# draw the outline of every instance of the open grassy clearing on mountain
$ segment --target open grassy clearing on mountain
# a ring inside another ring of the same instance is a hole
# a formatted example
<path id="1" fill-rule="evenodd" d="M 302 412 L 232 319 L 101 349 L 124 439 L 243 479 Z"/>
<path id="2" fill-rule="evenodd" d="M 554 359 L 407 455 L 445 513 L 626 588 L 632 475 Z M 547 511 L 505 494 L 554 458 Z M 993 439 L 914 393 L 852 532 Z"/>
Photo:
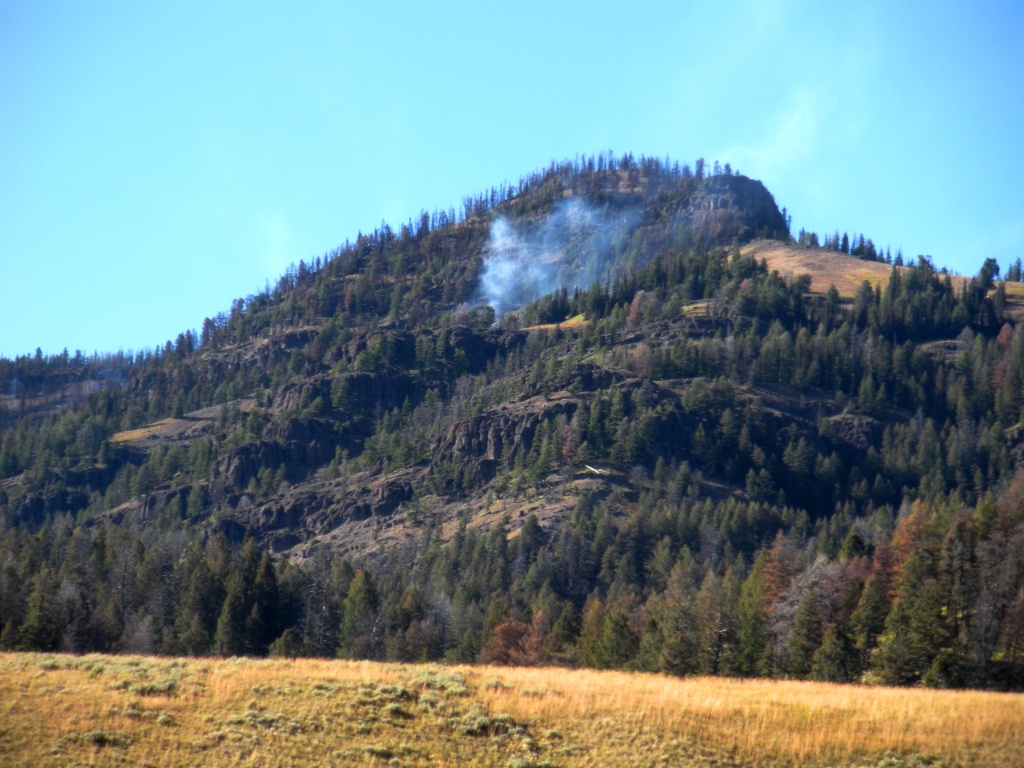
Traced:
<path id="1" fill-rule="evenodd" d="M 811 275 L 811 291 L 824 294 L 830 285 L 834 285 L 841 296 L 851 299 L 865 279 L 874 286 L 880 284 L 884 286 L 892 271 L 892 266 L 883 262 L 864 261 L 841 252 L 816 248 L 805 248 L 776 241 L 757 241 L 741 249 L 743 253 L 754 256 L 758 261 L 763 259 L 767 261 L 769 269 L 777 271 L 782 275 L 796 275 L 804 273 Z"/>
<path id="2" fill-rule="evenodd" d="M 242 398 L 223 405 L 214 406 L 195 411 L 178 418 L 166 418 L 140 428 L 118 432 L 110 437 L 110 443 L 129 445 L 146 451 L 162 440 L 188 440 L 207 433 L 214 427 L 217 419 L 227 407 L 236 407 L 239 413 L 249 413 L 255 404 L 254 398 Z"/>
<path id="3" fill-rule="evenodd" d="M 784 276 L 811 275 L 811 292 L 821 294 L 827 293 L 829 285 L 834 285 L 843 299 L 852 299 L 865 279 L 874 287 L 885 287 L 892 272 L 892 266 L 883 262 L 865 261 L 841 252 L 819 248 L 808 248 L 772 240 L 763 240 L 754 242 L 742 248 L 742 253 L 767 262 L 768 268 Z M 1024 283 L 1005 282 L 1006 310 L 1009 317 L 1015 321 L 1024 320 Z M 959 291 L 964 283 L 969 282 L 970 277 L 954 275 L 952 279 L 954 287 Z"/>
<path id="4" fill-rule="evenodd" d="M 1013 695 L 705 678 L 680 679 L 654 675 L 541 668 L 453 667 L 314 660 L 180 659 L 90 655 L 0 654 L 0 764 L 13 766 L 100 765 L 171 765 L 608 766 L 1020 766 L 1024 761 L 1019 729 L 1024 719 L 1024 699 Z"/>
<path id="5" fill-rule="evenodd" d="M 584 315 L 580 314 L 557 323 L 548 323 L 531 326 L 523 329 L 528 331 L 537 330 L 549 330 L 553 329 L 572 330 L 583 328 L 587 325 L 587 321 Z"/>

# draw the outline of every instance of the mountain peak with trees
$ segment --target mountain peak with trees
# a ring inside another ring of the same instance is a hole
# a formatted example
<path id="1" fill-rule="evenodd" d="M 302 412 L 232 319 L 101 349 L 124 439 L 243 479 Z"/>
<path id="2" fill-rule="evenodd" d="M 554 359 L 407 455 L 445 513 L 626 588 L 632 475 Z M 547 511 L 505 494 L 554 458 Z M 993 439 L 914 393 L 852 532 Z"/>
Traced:
<path id="1" fill-rule="evenodd" d="M 987 262 L 973 279 L 949 274 L 926 257 L 894 256 L 862 235 L 798 233 L 764 186 L 723 165 L 601 155 L 558 164 L 394 228 L 386 226 L 286 271 L 276 283 L 156 349 L 105 355 L 33 355 L 0 361 L 0 645 L 12 649 L 345 657 L 560 664 L 662 671 L 1014 689 L 1024 685 L 1024 523 L 1019 504 L 1024 482 L 1024 345 L 1019 268 Z"/>

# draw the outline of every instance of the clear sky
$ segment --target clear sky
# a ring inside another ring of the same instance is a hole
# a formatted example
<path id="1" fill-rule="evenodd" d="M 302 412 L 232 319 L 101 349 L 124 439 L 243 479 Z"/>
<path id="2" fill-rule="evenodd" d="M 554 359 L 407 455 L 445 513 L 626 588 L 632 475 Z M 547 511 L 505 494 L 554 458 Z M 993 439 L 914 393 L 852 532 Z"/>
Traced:
<path id="1" fill-rule="evenodd" d="M 736 170 L 763 181 L 800 229 L 860 232 L 909 256 L 930 253 L 938 264 L 972 275 L 989 255 L 1004 265 L 1024 253 L 1024 44 L 1024 3 L 1007 2 L 818 2 L 794 0 L 735 2 L 405 2 L 60 2 L 7 0 L 0 4 L 0 355 L 152 348 L 274 281 L 288 264 L 320 255 L 385 221 L 393 226 L 564 158 L 604 151 L 729 162 Z"/>

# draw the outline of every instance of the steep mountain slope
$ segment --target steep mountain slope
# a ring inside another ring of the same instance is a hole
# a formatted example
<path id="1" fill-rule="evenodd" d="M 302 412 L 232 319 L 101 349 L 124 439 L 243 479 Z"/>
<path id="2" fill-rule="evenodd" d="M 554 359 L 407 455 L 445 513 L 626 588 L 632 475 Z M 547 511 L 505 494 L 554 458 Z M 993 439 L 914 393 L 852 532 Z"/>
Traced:
<path id="1" fill-rule="evenodd" d="M 205 475 L 215 508 L 226 501 L 232 509 L 259 472 L 273 471 L 294 484 L 341 453 L 358 456 L 381 414 L 403 405 L 416 406 L 429 393 L 443 397 L 460 376 L 477 375 L 526 344 L 528 333 L 487 329 L 494 316 L 480 304 L 487 297 L 480 286 L 492 269 L 502 269 L 502 289 L 517 288 L 516 302 L 500 296 L 491 303 L 516 309 L 550 291 L 553 278 L 588 278 L 568 287 L 587 290 L 599 279 L 616 279 L 645 264 L 670 243 L 728 243 L 739 237 L 783 232 L 785 223 L 764 186 L 740 176 L 698 177 L 654 162 L 625 162 L 614 169 L 554 167 L 521 183 L 517 195 L 507 188 L 467 202 L 464 218 L 443 212 L 402 228 L 400 235 L 385 229 L 310 265 L 301 264 L 283 277 L 273 292 L 237 301 L 230 314 L 206 321 L 200 340 L 183 333 L 174 344 L 133 360 L 120 356 L 103 360 L 21 358 L 3 372 L 9 394 L 0 405 L 8 420 L 55 414 L 112 379 L 124 386 L 103 392 L 106 419 L 73 447 L 66 445 L 39 477 L 22 474 L 32 450 L 18 446 L 3 453 L 10 497 L 18 498 L 19 483 L 28 492 L 13 509 L 13 520 L 66 509 L 73 513 L 87 503 L 87 492 L 109 495 L 110 485 L 100 482 L 71 493 L 46 494 L 55 473 L 64 488 L 79 486 L 70 472 L 92 464 L 89 475 L 111 481 L 117 472 L 145 471 L 152 451 L 190 452 L 197 443 L 218 454 Z M 119 494 L 123 501 L 170 479 L 170 491 L 187 487 L 159 468 L 148 482 Z M 521 324 L 562 319 L 550 304 L 531 310 Z M 494 222 L 516 222 L 511 244 L 494 242 Z M 257 404 L 262 434 L 237 429 Z M 545 271 L 543 283 L 530 285 L 539 268 Z M 15 422 L 15 430 L 32 431 L 31 422 Z M 504 324 L 513 330 L 520 320 L 514 314 Z M 159 508 L 160 500 L 134 503 Z"/>
<path id="2" fill-rule="evenodd" d="M 0 644 L 7 648 L 145 649 L 184 653 L 308 653 L 383 658 L 494 658 L 514 648 L 514 656 L 599 666 L 853 679 L 867 674 L 891 681 L 1019 685 L 1024 634 L 1024 530 L 1011 481 L 1023 458 L 1024 332 L 1014 321 L 1014 286 L 994 282 L 989 264 L 976 279 L 951 278 L 925 259 L 903 269 L 793 245 L 770 192 L 754 180 L 628 157 L 561 164 L 444 212 L 371 234 L 285 274 L 273 289 L 234 303 L 232 309 L 152 353 L 92 360 L 62 356 L 1 361 L 3 430 L 0 440 Z"/>

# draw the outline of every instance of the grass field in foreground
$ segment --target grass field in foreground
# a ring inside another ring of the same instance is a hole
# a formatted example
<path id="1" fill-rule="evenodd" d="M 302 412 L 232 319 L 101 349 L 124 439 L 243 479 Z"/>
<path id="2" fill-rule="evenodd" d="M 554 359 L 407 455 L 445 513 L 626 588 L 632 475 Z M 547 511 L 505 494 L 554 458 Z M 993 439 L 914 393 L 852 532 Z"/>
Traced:
<path id="1" fill-rule="evenodd" d="M 24 654 L 0 654 L 0 765 L 267 766 L 324 765 L 431 766 L 875 766 L 1024 766 L 1024 697 L 1003 694 L 880 688 L 714 678 L 675 679 L 663 676 L 580 670 L 405 665 L 313 660 L 230 660 Z"/>

